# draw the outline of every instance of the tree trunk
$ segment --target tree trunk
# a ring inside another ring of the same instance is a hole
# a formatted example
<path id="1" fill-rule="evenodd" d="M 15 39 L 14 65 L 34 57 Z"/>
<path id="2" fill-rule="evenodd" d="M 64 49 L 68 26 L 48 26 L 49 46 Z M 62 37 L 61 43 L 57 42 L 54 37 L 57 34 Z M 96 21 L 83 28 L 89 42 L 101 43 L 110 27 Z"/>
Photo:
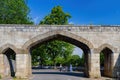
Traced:
<path id="1" fill-rule="evenodd" d="M 42 70 L 43 66 L 42 61 L 40 58 L 39 62 L 39 66 Z"/>
<path id="2" fill-rule="evenodd" d="M 58 69 L 56 67 L 56 62 L 54 60 L 54 69 Z"/>

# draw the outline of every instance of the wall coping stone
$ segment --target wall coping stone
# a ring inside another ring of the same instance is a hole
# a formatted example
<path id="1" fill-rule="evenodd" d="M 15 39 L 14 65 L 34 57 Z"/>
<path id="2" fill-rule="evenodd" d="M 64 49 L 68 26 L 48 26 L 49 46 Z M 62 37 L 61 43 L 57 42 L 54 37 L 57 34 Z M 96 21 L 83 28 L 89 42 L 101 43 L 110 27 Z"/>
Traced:
<path id="1" fill-rule="evenodd" d="M 13 31 L 28 32 L 40 32 L 45 30 L 49 31 L 58 30 L 70 31 L 77 32 L 120 32 L 120 25 L 116 26 L 118 25 L 110 25 L 106 26 L 102 25 L 78 25 L 80 26 L 74 25 L 32 25 L 18 24 L 0 24 L 0 31 L 8 31 L 15 32 Z"/>

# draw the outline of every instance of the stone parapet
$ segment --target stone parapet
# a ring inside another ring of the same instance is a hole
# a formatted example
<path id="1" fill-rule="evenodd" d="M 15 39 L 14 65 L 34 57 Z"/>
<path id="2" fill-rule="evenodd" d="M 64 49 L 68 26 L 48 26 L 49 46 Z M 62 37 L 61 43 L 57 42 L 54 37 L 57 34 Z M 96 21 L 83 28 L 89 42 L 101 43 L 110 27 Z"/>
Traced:
<path id="1" fill-rule="evenodd" d="M 110 31 L 115 32 L 120 32 L 120 26 L 113 26 L 115 25 L 111 26 L 109 24 L 109 26 L 95 25 L 82 25 L 78 26 L 70 25 L 24 25 L 20 24 L 22 25 L 18 24 L 20 25 L 14 24 L 0 24 L 0 31 L 15 31 L 30 32 L 37 32 L 47 30 L 45 31 L 59 30 L 69 31 L 82 32 L 112 32 Z"/>

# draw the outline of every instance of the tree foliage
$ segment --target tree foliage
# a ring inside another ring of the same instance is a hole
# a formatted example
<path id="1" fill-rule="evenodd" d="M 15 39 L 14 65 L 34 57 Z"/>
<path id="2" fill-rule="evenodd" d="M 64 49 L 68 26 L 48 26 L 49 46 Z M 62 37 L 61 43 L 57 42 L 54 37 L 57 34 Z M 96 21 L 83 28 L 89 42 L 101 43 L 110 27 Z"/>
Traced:
<path id="1" fill-rule="evenodd" d="M 49 56 L 50 56 L 52 61 L 56 62 L 56 58 L 61 57 L 65 58 L 66 59 L 68 55 L 72 54 L 73 50 L 73 46 L 71 44 L 61 41 L 57 40 L 53 40 L 55 41 L 47 42 L 48 43 L 44 45 L 47 45 L 47 52 Z"/>
<path id="2" fill-rule="evenodd" d="M 32 61 L 33 65 L 37 65 L 35 64 L 39 65 L 37 64 L 44 65 L 53 65 L 60 64 L 64 64 L 69 55 L 71 55 L 73 51 L 74 47 L 73 45 L 65 42 L 63 41 L 56 40 L 48 42 L 47 42 L 41 45 L 33 50 L 32 51 Z"/>
<path id="3" fill-rule="evenodd" d="M 47 52 L 46 51 L 48 50 L 46 50 L 45 46 L 46 48 L 46 45 L 42 45 L 37 48 L 33 50 L 32 51 L 31 56 L 32 54 L 32 65 L 37 66 L 37 65 L 41 65 L 41 66 L 45 64 L 46 64 L 46 60 L 48 60 Z M 45 48 L 44 50 L 43 48 L 44 48 Z"/>
<path id="4" fill-rule="evenodd" d="M 84 54 L 82 54 L 82 57 L 80 59 L 79 66 L 86 66 L 84 65 L 85 61 Z"/>
<path id="5" fill-rule="evenodd" d="M 100 55 L 100 65 L 103 66 L 104 66 L 104 53 L 101 52 Z"/>
<path id="6" fill-rule="evenodd" d="M 74 66 L 78 66 L 76 67 L 80 66 L 84 66 L 84 56 L 83 54 L 81 58 L 79 55 L 70 55 L 66 61 L 65 65 L 66 63 L 67 65 L 72 64 Z"/>
<path id="7" fill-rule="evenodd" d="M 47 42 L 44 44 L 42 44 L 42 46 L 44 45 L 44 47 L 42 48 L 41 46 L 41 50 L 42 49 L 45 49 L 47 53 L 47 57 L 48 55 L 49 57 L 48 59 L 50 60 L 46 60 L 50 63 L 52 63 L 52 65 L 60 64 L 64 62 L 63 60 L 64 60 L 71 54 L 72 54 L 74 47 L 74 46 L 68 43 L 61 41 L 57 40 L 53 40 L 55 41 Z M 44 24 L 47 25 L 45 24 L 50 25 L 61 25 L 68 24 L 68 20 L 71 16 L 67 13 L 66 13 L 63 11 L 61 6 L 55 6 L 51 11 L 51 13 L 46 16 L 45 17 L 41 22 L 40 20 L 40 24 L 44 25 L 42 24 Z M 45 53 L 41 51 L 41 54 L 43 54 Z M 51 61 L 53 62 L 50 62 Z"/>
<path id="8" fill-rule="evenodd" d="M 71 18 L 70 14 L 68 13 L 66 13 L 63 11 L 61 6 L 55 6 L 51 11 L 51 13 L 44 17 L 44 18 L 41 22 L 40 20 L 40 24 L 44 24 L 53 25 L 63 25 L 68 24 L 68 19 Z"/>
<path id="9" fill-rule="evenodd" d="M 30 10 L 29 9 L 26 3 L 26 0 L 1 0 L 0 3 L 0 24 L 32 24 L 33 23 L 28 15 Z"/>
<path id="10" fill-rule="evenodd" d="M 78 55 L 72 55 L 71 60 L 72 61 L 70 61 L 73 66 L 79 66 L 81 64 L 79 64 L 81 59 L 80 58 Z"/>

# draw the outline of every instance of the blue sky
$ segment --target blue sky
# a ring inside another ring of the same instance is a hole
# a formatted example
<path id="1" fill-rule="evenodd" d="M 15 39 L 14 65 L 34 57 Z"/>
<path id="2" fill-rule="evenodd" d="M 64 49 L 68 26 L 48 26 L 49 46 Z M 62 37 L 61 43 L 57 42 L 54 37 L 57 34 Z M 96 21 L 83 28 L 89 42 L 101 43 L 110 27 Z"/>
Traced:
<path id="1" fill-rule="evenodd" d="M 31 10 L 30 15 L 35 22 L 36 23 L 37 23 L 45 17 L 43 16 L 46 16 L 49 12 L 50 14 L 51 9 L 55 6 L 59 5 L 62 6 L 64 11 L 70 13 L 72 17 L 69 21 L 69 23 L 72 23 L 77 25 L 84 24 L 91 24 L 108 25 L 113 24 L 111 25 L 117 24 L 115 25 L 120 24 L 120 0 L 28 0 L 28 2 L 27 3 L 30 9 Z"/>
<path id="2" fill-rule="evenodd" d="M 73 50 L 73 55 L 80 55 L 78 56 L 82 57 L 82 53 L 83 53 L 82 49 L 78 48 L 80 47 L 75 47 L 74 52 Z"/>
<path id="3" fill-rule="evenodd" d="M 62 6 L 63 10 L 68 13 L 71 13 L 69 14 L 73 17 L 69 20 L 69 24 L 70 23 L 77 25 L 89 24 L 102 25 L 120 25 L 120 0 L 28 0 L 28 2 L 27 3 L 30 9 L 31 10 L 30 15 L 35 23 L 38 24 L 40 20 L 42 20 L 46 15 L 50 13 L 51 9 L 55 6 L 59 5 Z M 81 55 L 82 51 L 78 48 L 75 48 L 74 53 L 74 54 L 78 54 Z"/>

